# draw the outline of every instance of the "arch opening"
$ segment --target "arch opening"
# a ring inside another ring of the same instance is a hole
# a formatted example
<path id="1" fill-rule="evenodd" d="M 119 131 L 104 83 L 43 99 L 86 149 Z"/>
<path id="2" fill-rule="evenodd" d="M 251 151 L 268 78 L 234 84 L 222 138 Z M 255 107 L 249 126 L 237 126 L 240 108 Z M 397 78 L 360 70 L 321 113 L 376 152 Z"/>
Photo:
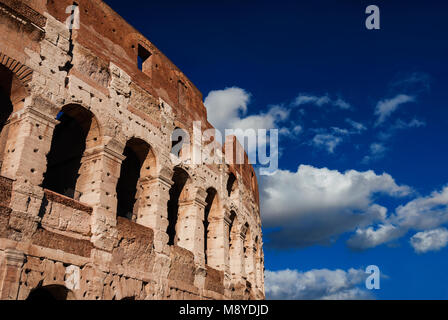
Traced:
<path id="1" fill-rule="evenodd" d="M 171 152 L 175 157 L 180 158 L 182 157 L 182 153 L 184 146 L 184 145 L 189 143 L 189 137 L 188 133 L 184 130 L 178 127 L 176 127 L 173 132 L 171 136 L 171 141 L 172 143 L 171 148 Z"/>
<path id="2" fill-rule="evenodd" d="M 232 173 L 230 173 L 228 177 L 226 189 L 229 197 L 231 197 L 236 188 L 236 176 Z"/>
<path id="3" fill-rule="evenodd" d="M 139 188 L 139 182 L 142 178 L 149 177 L 155 167 L 155 157 L 149 144 L 142 140 L 137 138 L 133 138 L 127 142 L 123 154 L 126 157 L 121 166 L 120 177 L 118 181 L 116 189 L 117 195 L 117 215 L 132 220 L 136 212 L 136 205 Z"/>
<path id="4" fill-rule="evenodd" d="M 185 200 L 186 186 L 190 178 L 186 171 L 178 167 L 175 167 L 172 179 L 174 183 L 171 187 L 169 192 L 170 198 L 168 202 L 168 217 L 169 225 L 168 223 L 167 233 L 169 237 L 168 245 L 173 245 L 177 244 L 176 231 L 176 226 L 178 218 L 179 210 L 179 201 Z"/>
<path id="5" fill-rule="evenodd" d="M 19 110 L 23 105 L 25 99 L 28 95 L 28 91 L 22 83 L 11 70 L 0 64 L 0 168 L 3 162 L 3 156 L 8 136 L 8 131 L 7 127 L 8 121 L 14 111 Z"/>
<path id="6" fill-rule="evenodd" d="M 218 207 L 217 190 L 212 188 L 207 189 L 206 205 L 204 213 L 204 248 L 205 264 L 208 264 L 210 261 L 210 256 L 212 255 L 212 251 L 216 248 L 212 248 L 213 240 L 216 237 L 215 232 L 216 234 L 215 226 L 212 225 L 212 219 L 217 216 Z"/>
<path id="7" fill-rule="evenodd" d="M 68 289 L 64 286 L 58 285 L 49 285 L 51 286 L 40 287 L 36 289 L 32 290 L 27 299 L 29 301 L 56 301 L 73 300 L 74 298 L 73 293 Z"/>
<path id="8" fill-rule="evenodd" d="M 65 106 L 57 116 L 59 123 L 55 128 L 50 151 L 47 156 L 47 170 L 44 176 L 42 187 L 74 199 L 79 200 L 82 193 L 76 190 L 76 185 L 79 175 L 79 170 L 81 166 L 81 160 L 86 149 L 94 146 L 99 143 L 99 130 L 96 120 L 91 112 L 79 105 L 72 104 Z"/>

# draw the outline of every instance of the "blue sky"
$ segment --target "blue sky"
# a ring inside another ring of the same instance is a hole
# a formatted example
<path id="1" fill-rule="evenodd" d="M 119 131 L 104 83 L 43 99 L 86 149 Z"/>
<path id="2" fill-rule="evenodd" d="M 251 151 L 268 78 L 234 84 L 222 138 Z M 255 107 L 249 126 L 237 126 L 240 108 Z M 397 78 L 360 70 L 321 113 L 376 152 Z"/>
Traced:
<path id="1" fill-rule="evenodd" d="M 256 122 L 280 130 L 280 173 L 273 177 L 261 177 L 262 201 L 268 297 L 275 298 L 326 298 L 429 299 L 447 299 L 448 209 L 448 180 L 446 139 L 448 135 L 447 81 L 448 71 L 446 60 L 448 49 L 446 20 L 448 5 L 439 0 L 417 1 L 275 1 L 127 1 L 107 0 L 108 4 L 145 35 L 181 69 L 203 93 L 209 113 L 224 103 L 229 103 L 219 125 Z M 362 271 L 371 264 L 379 266 L 383 276 L 380 290 L 368 293 L 363 286 Z M 366 18 L 365 9 L 370 4 L 377 4 L 381 11 L 381 30 L 366 30 L 364 23 Z"/>

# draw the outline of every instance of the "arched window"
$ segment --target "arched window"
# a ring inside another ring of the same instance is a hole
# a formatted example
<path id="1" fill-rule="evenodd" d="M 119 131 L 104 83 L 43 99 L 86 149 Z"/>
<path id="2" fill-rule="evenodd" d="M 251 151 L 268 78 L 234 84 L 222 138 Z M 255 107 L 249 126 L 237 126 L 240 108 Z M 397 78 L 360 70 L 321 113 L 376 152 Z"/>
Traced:
<path id="1" fill-rule="evenodd" d="M 227 189 L 228 196 L 231 197 L 231 196 L 233 192 L 236 188 L 236 176 L 232 173 L 230 173 L 228 177 L 226 189 Z"/>
<path id="2" fill-rule="evenodd" d="M 170 198 L 168 202 L 168 219 L 169 223 L 167 231 L 169 238 L 168 244 L 171 245 L 177 244 L 176 231 L 176 226 L 178 218 L 179 208 L 179 202 L 185 199 L 185 188 L 190 178 L 186 171 L 176 166 L 172 179 L 173 183 L 169 192 Z"/>
<path id="3" fill-rule="evenodd" d="M 205 264 L 209 263 L 211 258 L 217 252 L 212 252 L 218 249 L 216 245 L 217 231 L 217 226 L 213 223 L 219 215 L 219 206 L 217 196 L 217 191 L 213 188 L 207 189 L 206 205 L 204 215 L 204 244 Z"/>
<path id="4" fill-rule="evenodd" d="M 18 78 L 14 74 L 14 73 L 4 66 L 0 64 L 0 133 L 1 131 L 0 140 L 0 167 L 3 160 L 3 155 L 8 135 L 8 131 L 6 127 L 8 120 L 13 112 L 19 110 L 23 104 L 24 100 L 28 94 L 27 90 Z"/>
<path id="5" fill-rule="evenodd" d="M 176 127 L 172 134 L 171 139 L 172 143 L 171 152 L 174 155 L 178 158 L 182 157 L 182 152 L 185 143 L 189 144 L 190 143 L 188 133 L 184 130 L 178 127 Z"/>
<path id="6" fill-rule="evenodd" d="M 45 188 L 72 198 L 77 199 L 81 196 L 80 192 L 76 190 L 76 184 L 79 176 L 79 172 L 82 157 L 86 148 L 89 148 L 99 144 L 99 129 L 96 120 L 91 112 L 79 105 L 72 104 L 63 107 L 57 118 L 59 124 L 55 127 L 50 151 L 47 156 L 47 168 L 42 185 Z"/>
<path id="7" fill-rule="evenodd" d="M 42 287 L 32 290 L 27 299 L 27 300 L 32 301 L 57 301 L 70 300 L 74 300 L 74 296 L 72 292 L 64 286 L 58 285 L 51 285 L 49 286 Z"/>
<path id="8" fill-rule="evenodd" d="M 117 215 L 124 218 L 132 219 L 137 208 L 135 208 L 139 185 L 139 180 L 142 178 L 148 177 L 155 167 L 155 157 L 149 144 L 142 140 L 137 138 L 133 138 L 127 142 L 123 154 L 127 158 L 122 162 L 120 176 L 117 185 Z"/>

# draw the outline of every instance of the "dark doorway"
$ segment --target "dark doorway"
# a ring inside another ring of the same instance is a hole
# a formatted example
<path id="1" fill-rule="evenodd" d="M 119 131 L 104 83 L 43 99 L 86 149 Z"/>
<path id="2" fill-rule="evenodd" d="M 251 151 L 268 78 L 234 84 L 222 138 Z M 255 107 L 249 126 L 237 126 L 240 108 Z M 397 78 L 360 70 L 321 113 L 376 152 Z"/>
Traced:
<path id="1" fill-rule="evenodd" d="M 13 111 L 13 105 L 11 99 L 11 94 L 13 79 L 13 74 L 10 70 L 5 67 L 0 65 L 0 130 L 3 128 L 6 122 Z"/>
<path id="2" fill-rule="evenodd" d="M 57 117 L 60 122 L 56 127 L 53 134 L 53 138 L 50 151 L 47 156 L 47 171 L 44 176 L 42 187 L 74 199 L 78 199 L 81 195 L 76 190 L 76 182 L 78 179 L 81 162 L 82 157 L 86 148 L 86 140 L 89 133 L 92 122 L 93 116 L 91 112 L 78 105 L 70 105 L 64 107 Z"/>
<path id="3" fill-rule="evenodd" d="M 138 181 L 139 181 L 143 164 L 148 155 L 150 148 L 149 144 L 139 139 L 134 138 L 129 140 L 125 147 L 123 155 L 126 157 L 121 166 L 121 171 L 117 186 L 117 199 L 118 203 L 117 208 L 117 215 L 132 220 L 136 198 Z"/>
<path id="4" fill-rule="evenodd" d="M 168 217 L 169 223 L 167 231 L 169 238 L 168 245 L 174 245 L 178 241 L 175 241 L 176 233 L 176 226 L 178 218 L 179 205 L 179 201 L 181 197 L 182 192 L 189 178 L 189 176 L 187 172 L 180 168 L 175 168 L 172 180 L 174 183 L 171 188 L 169 192 L 170 196 L 168 203 Z"/>
<path id="5" fill-rule="evenodd" d="M 233 173 L 230 173 L 228 178 L 227 185 L 226 190 L 227 188 L 228 196 L 230 197 L 235 188 L 236 177 L 235 176 Z"/>
<path id="6" fill-rule="evenodd" d="M 57 285 L 52 285 L 54 286 L 49 286 L 38 288 L 32 291 L 31 292 L 26 300 L 33 301 L 58 301 L 69 300 L 71 293 L 66 287 Z"/>
<path id="7" fill-rule="evenodd" d="M 208 248 L 209 224 L 209 220 L 210 214 L 212 207 L 214 204 L 217 193 L 216 189 L 210 188 L 207 190 L 206 205 L 204 215 L 204 244 L 205 264 L 209 263 L 208 262 L 208 256 L 207 252 Z"/>
<path id="8" fill-rule="evenodd" d="M 78 105 L 70 105 L 63 108 L 56 118 L 61 122 L 55 128 L 52 141 L 51 149 L 47 157 L 47 170 L 44 176 L 43 187 L 68 197 L 78 199 L 80 195 L 76 190 L 76 183 L 79 175 L 80 163 L 86 147 L 86 141 L 92 122 L 93 116 L 91 112 Z"/>

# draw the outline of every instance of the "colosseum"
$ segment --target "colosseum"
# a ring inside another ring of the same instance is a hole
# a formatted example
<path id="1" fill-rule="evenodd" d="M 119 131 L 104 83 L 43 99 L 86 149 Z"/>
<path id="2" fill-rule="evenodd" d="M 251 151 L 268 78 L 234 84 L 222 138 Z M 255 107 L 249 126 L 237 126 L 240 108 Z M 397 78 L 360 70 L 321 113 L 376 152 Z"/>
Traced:
<path id="1" fill-rule="evenodd" d="M 185 161 L 190 150 L 204 144 L 203 136 L 194 135 L 194 123 L 200 122 L 201 132 L 214 129 L 208 121 L 202 95 L 180 70 L 149 41 L 101 0 L 0 0 L 0 129 L 0 300 L 48 299 L 59 300 L 264 299 L 264 268 L 258 188 L 255 172 L 243 150 L 244 162 L 233 161 L 242 149 L 235 137 L 228 137 L 211 156 L 213 163 Z M 188 143 L 180 137 L 173 140 L 173 132 L 180 130 L 193 138 Z M 177 155 L 172 151 L 180 142 L 182 147 Z"/>

